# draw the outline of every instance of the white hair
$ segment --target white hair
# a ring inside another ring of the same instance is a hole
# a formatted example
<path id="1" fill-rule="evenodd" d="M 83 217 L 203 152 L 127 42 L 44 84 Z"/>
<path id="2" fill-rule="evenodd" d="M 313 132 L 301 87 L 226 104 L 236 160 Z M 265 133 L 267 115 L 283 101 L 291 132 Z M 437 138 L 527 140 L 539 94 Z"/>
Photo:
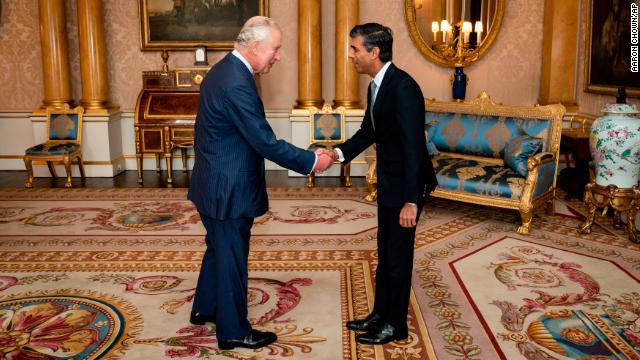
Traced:
<path id="1" fill-rule="evenodd" d="M 246 21 L 238 35 L 235 42 L 236 46 L 240 46 L 244 48 L 248 47 L 249 44 L 254 41 L 261 43 L 271 39 L 272 33 L 274 29 L 280 31 L 278 24 L 271 18 L 263 16 L 254 16 Z"/>

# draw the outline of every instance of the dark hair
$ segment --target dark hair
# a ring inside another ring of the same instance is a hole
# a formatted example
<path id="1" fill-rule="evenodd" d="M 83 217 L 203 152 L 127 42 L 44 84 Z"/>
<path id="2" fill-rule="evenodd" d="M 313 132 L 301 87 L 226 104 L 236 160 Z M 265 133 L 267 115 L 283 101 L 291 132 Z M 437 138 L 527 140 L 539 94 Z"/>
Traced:
<path id="1" fill-rule="evenodd" d="M 369 53 L 374 47 L 378 47 L 380 51 L 379 57 L 382 62 L 385 63 L 392 60 L 392 54 L 393 36 L 392 31 L 389 27 L 376 23 L 368 23 L 357 25 L 350 31 L 350 37 L 354 38 L 358 36 L 363 36 L 363 44 Z"/>

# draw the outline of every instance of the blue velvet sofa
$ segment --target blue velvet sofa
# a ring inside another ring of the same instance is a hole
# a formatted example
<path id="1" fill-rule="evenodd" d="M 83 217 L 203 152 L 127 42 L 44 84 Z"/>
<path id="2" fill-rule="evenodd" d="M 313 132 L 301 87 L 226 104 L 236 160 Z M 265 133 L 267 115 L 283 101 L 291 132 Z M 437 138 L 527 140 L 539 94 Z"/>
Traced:
<path id="1" fill-rule="evenodd" d="M 482 92 L 475 100 L 462 102 L 444 102 L 426 99 L 425 132 L 428 140 L 427 145 L 440 184 L 431 196 L 496 207 L 518 210 L 523 223 L 517 228 L 517 233 L 529 234 L 534 210 L 545 204 L 547 212 L 553 214 L 562 121 L 566 109 L 561 104 L 527 107 L 495 104 L 486 93 Z M 367 178 L 368 185 L 374 185 L 376 181 L 375 170 L 370 169 Z M 375 197 L 375 186 L 371 186 L 368 199 L 372 201 Z"/>

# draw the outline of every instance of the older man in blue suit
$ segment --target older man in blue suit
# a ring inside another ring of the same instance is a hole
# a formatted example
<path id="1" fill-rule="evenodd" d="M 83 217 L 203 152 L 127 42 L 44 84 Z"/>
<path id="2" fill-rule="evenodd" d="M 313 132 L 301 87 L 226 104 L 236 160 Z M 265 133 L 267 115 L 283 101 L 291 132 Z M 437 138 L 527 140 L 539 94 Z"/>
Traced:
<path id="1" fill-rule="evenodd" d="M 247 318 L 247 302 L 248 262 L 250 231 L 255 217 L 262 215 L 269 209 L 265 180 L 264 158 L 302 174 L 326 170 L 332 163 L 331 157 L 300 149 L 282 140 L 278 140 L 265 118 L 264 108 L 258 94 L 253 74 L 266 74 L 280 58 L 282 32 L 274 21 L 265 17 L 253 17 L 246 22 L 239 34 L 234 45 L 235 50 L 212 67 L 201 85 L 201 94 L 195 129 L 195 162 L 188 197 L 196 206 L 207 232 L 206 239 L 207 249 L 203 258 L 190 320 L 194 325 L 203 325 L 207 322 L 215 323 L 219 349 L 227 350 L 237 347 L 256 348 L 263 347 L 277 340 L 275 333 L 253 330 Z"/>

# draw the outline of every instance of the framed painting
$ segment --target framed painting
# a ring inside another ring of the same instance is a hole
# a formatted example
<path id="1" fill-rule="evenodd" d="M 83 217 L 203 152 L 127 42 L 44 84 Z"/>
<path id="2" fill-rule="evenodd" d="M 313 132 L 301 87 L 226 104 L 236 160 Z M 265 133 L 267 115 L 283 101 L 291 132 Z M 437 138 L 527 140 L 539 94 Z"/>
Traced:
<path id="1" fill-rule="evenodd" d="M 631 14 L 633 5 L 638 6 L 638 0 L 586 0 L 587 10 L 585 61 L 585 72 L 584 91 L 612 95 L 618 95 L 618 87 L 624 86 L 629 97 L 640 97 L 640 73 L 637 68 L 637 52 L 632 62 L 631 23 Z"/>
<path id="2" fill-rule="evenodd" d="M 244 22 L 251 17 L 258 15 L 268 16 L 268 0 L 139 0 L 139 11 L 141 22 L 141 50 L 181 49 L 194 49 L 198 46 L 204 46 L 209 50 L 229 50 L 233 48 L 233 43 Z"/>

